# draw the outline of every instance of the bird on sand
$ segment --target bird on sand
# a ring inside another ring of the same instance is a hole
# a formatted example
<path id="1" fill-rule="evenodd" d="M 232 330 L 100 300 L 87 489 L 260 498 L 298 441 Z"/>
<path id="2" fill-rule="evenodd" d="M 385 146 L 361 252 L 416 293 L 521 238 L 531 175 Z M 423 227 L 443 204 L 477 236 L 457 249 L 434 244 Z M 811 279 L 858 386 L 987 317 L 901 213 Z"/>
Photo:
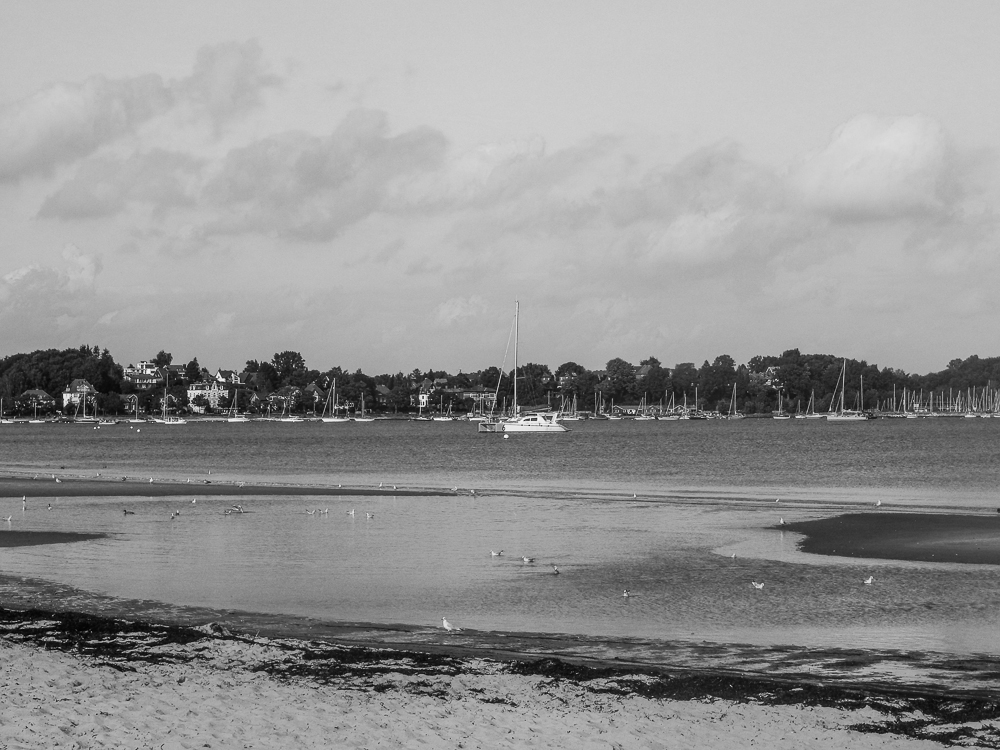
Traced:
<path id="1" fill-rule="evenodd" d="M 127 509 L 123 509 L 123 515 L 125 515 L 134 514 L 135 512 Z"/>
<path id="2" fill-rule="evenodd" d="M 523 556 L 522 559 L 524 563 L 533 563 L 535 560 L 535 558 L 526 556 Z"/>
<path id="3" fill-rule="evenodd" d="M 355 510 L 353 509 L 346 511 L 347 515 L 354 516 L 355 516 Z"/>
<path id="4" fill-rule="evenodd" d="M 752 585 L 754 589 L 761 590 L 764 588 L 764 583 L 762 582 L 759 583 L 755 581 L 752 581 L 751 584 Z"/>
<path id="5" fill-rule="evenodd" d="M 874 576 L 870 576 L 864 580 L 864 584 L 869 585 L 873 584 L 874 580 Z"/>
<path id="6" fill-rule="evenodd" d="M 503 549 L 502 549 L 498 551 L 491 550 L 491 556 L 494 557 L 498 557 L 503 555 Z"/>
<path id="7" fill-rule="evenodd" d="M 623 598 L 628 598 L 632 595 L 631 594 L 630 590 L 626 588 L 626 589 L 623 590 L 623 595 L 622 593 Z"/>
<path id="8" fill-rule="evenodd" d="M 50 511 L 52 510 L 52 506 L 51 503 L 48 503 L 47 509 Z"/>
<path id="9" fill-rule="evenodd" d="M 61 483 L 61 479 L 57 478 L 55 480 L 56 483 Z"/>
<path id="10" fill-rule="evenodd" d="M 192 499 L 191 503 L 194 504 L 198 503 L 196 498 L 194 499 Z"/>
<path id="11" fill-rule="evenodd" d="M 316 510 L 306 510 L 305 512 L 310 515 L 314 515 L 316 512 Z"/>
<path id="12" fill-rule="evenodd" d="M 875 507 L 880 507 L 881 505 L 882 504 L 880 499 L 879 499 L 874 503 Z"/>
<path id="13" fill-rule="evenodd" d="M 368 512 L 370 513 L 366 513 L 366 516 L 367 520 L 371 520 L 375 518 L 375 515 L 376 514 Z"/>
<path id="14" fill-rule="evenodd" d="M 442 626 L 446 631 L 451 632 L 460 632 L 462 629 L 453 626 L 446 618 L 442 617 Z"/>
<path id="15" fill-rule="evenodd" d="M 2 519 L 8 523 L 11 523 L 12 519 L 12 516 L 8 515 L 5 519 Z"/>
<path id="16" fill-rule="evenodd" d="M 786 525 L 786 523 L 783 518 L 779 518 L 779 525 Z"/>
<path id="17" fill-rule="evenodd" d="M 559 575 L 560 573 L 559 569 L 558 568 L 554 563 L 552 566 L 554 575 Z"/>
<path id="18" fill-rule="evenodd" d="M 736 559 L 736 553 L 732 553 L 731 556 L 732 559 Z"/>
<path id="19" fill-rule="evenodd" d="M 150 477 L 149 482 L 149 483 L 153 483 L 154 481 L 152 477 Z"/>

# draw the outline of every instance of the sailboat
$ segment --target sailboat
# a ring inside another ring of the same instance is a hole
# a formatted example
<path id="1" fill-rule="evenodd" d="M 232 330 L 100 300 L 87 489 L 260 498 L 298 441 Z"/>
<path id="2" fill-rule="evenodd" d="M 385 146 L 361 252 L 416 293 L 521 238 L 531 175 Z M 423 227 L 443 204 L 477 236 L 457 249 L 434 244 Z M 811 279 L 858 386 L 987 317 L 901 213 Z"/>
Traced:
<path id="1" fill-rule="evenodd" d="M 365 410 L 364 393 L 362 393 L 360 398 L 361 408 L 360 417 L 355 417 L 353 421 L 360 422 L 371 422 L 375 421 L 373 417 L 365 417 Z"/>
<path id="2" fill-rule="evenodd" d="M 846 357 L 843 362 L 842 371 L 841 375 L 838 381 L 839 395 L 839 402 L 837 410 L 832 410 L 833 403 L 836 403 L 836 399 L 831 402 L 831 410 L 826 416 L 827 422 L 858 422 L 867 421 L 869 417 L 863 412 L 863 375 L 861 382 L 861 410 L 845 410 L 846 371 Z"/>
<path id="3" fill-rule="evenodd" d="M 168 416 L 168 406 L 169 398 L 168 393 L 169 371 L 165 370 L 165 378 L 164 395 L 162 403 L 162 418 L 152 420 L 157 423 L 172 425 L 187 424 L 187 420 L 174 416 L 172 417 Z"/>
<path id="4" fill-rule="evenodd" d="M 446 414 L 444 410 L 443 399 L 443 394 L 441 398 L 439 410 L 439 414 L 437 416 L 433 417 L 433 421 L 455 421 L 455 419 L 452 415 L 451 410 L 451 406 L 449 403 L 449 408 Z"/>
<path id="5" fill-rule="evenodd" d="M 246 423 L 251 420 L 245 415 L 238 412 L 239 390 L 234 388 L 231 406 L 226 421 L 232 423 Z"/>
<path id="6" fill-rule="evenodd" d="M 779 389 L 778 394 L 778 412 L 772 416 L 773 419 L 778 420 L 788 420 L 792 416 L 784 412 L 783 405 L 784 400 L 783 396 L 783 392 Z"/>
<path id="7" fill-rule="evenodd" d="M 795 419 L 822 419 L 826 415 L 815 413 L 815 392 L 813 389 L 805 413 L 800 413 L 795 415 Z"/>
<path id="8" fill-rule="evenodd" d="M 513 414 L 510 418 L 497 422 L 480 422 L 477 431 L 484 432 L 525 433 L 536 433 L 569 432 L 568 428 L 558 422 L 554 413 L 534 412 L 519 414 L 519 409 L 517 395 L 517 366 L 519 302 L 515 301 L 514 331 L 514 357 Z"/>
<path id="9" fill-rule="evenodd" d="M 725 417 L 727 419 L 744 419 L 744 414 L 736 412 L 736 384 L 734 382 L 729 409 Z"/>
<path id="10" fill-rule="evenodd" d="M 337 423 L 350 421 L 349 417 L 345 417 L 338 416 L 339 404 L 336 389 L 336 379 L 334 379 L 330 390 L 328 393 L 326 401 L 319 420 L 326 423 Z"/>

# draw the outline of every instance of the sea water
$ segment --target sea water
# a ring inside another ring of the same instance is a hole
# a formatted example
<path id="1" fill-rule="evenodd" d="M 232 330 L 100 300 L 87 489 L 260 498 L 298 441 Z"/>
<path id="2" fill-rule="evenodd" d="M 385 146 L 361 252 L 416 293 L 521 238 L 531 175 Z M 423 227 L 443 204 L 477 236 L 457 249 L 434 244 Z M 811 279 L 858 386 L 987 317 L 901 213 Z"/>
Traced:
<path id="1" fill-rule="evenodd" d="M 814 421 L 578 422 L 568 434 L 500 436 L 463 422 L 283 423 L 156 425 L 3 425 L 0 436 L 5 471 L 52 482 L 51 474 L 193 481 L 189 497 L 60 498 L 54 482 L 51 499 L 0 499 L 0 516 L 12 515 L 11 529 L 101 532 L 108 537 L 86 542 L 0 549 L 0 572 L 54 582 L 98 595 L 337 622 L 437 627 L 442 616 L 469 630 L 583 635 L 602 638 L 693 639 L 719 642 L 999 653 L 994 629 L 1000 610 L 1000 566 L 912 563 L 809 556 L 797 550 L 798 536 L 775 528 L 780 517 L 790 522 L 853 510 L 991 513 L 1000 503 L 1000 419 L 885 420 L 843 425 Z M 197 493 L 204 481 L 323 485 L 388 490 L 385 495 L 208 497 Z M 224 513 L 235 502 L 248 512 Z M 419 494 L 392 495 L 392 486 Z"/>

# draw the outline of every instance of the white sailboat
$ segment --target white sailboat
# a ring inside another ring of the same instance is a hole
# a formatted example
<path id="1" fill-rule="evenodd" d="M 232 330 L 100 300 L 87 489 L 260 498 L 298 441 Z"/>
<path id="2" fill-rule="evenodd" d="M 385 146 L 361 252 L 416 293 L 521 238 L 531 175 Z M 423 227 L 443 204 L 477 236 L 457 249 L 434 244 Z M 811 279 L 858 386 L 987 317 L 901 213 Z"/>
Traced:
<path id="1" fill-rule="evenodd" d="M 360 417 L 355 417 L 354 421 L 359 422 L 371 422 L 375 421 L 374 417 L 365 417 L 365 408 L 364 393 L 362 393 L 360 398 L 361 408 Z"/>
<path id="2" fill-rule="evenodd" d="M 826 415 L 815 413 L 815 393 L 813 389 L 811 393 L 810 399 L 807 405 L 806 413 L 796 414 L 795 419 L 822 419 Z"/>
<path id="3" fill-rule="evenodd" d="M 831 410 L 826 416 L 827 422 L 860 422 L 867 421 L 868 417 L 863 411 L 863 375 L 861 383 L 861 410 L 846 410 L 845 405 L 846 377 L 846 357 L 843 362 L 842 371 L 838 384 L 839 392 L 839 404 L 837 410 L 832 410 L 833 404 L 837 402 L 835 398 L 831 403 Z"/>
<path id="4" fill-rule="evenodd" d="M 535 412 L 520 414 L 517 396 L 517 363 L 519 302 L 515 301 L 514 333 L 514 383 L 513 416 L 499 422 L 480 422 L 478 428 L 480 432 L 524 433 L 546 433 L 569 432 L 568 428 L 558 422 L 555 413 Z"/>
<path id="5" fill-rule="evenodd" d="M 792 416 L 784 412 L 783 405 L 784 400 L 783 393 L 781 389 L 779 389 L 778 394 L 778 412 L 772 416 L 773 419 L 778 420 L 788 420 Z"/>
<path id="6" fill-rule="evenodd" d="M 165 378 L 164 395 L 162 403 L 162 414 L 161 418 L 152 420 L 155 422 L 161 424 L 174 425 L 187 424 L 187 420 L 176 416 L 168 416 L 168 410 L 169 396 L 168 392 L 169 372 L 165 368 Z"/>
<path id="7" fill-rule="evenodd" d="M 234 388 L 231 406 L 226 421 L 230 423 L 247 423 L 251 420 L 244 414 L 239 413 L 238 409 L 239 393 L 238 389 Z"/>
<path id="8" fill-rule="evenodd" d="M 334 379 L 326 400 L 323 411 L 320 417 L 320 421 L 326 423 L 337 423 L 351 421 L 347 416 L 338 416 L 339 407 L 339 403 L 336 391 L 336 379 Z"/>

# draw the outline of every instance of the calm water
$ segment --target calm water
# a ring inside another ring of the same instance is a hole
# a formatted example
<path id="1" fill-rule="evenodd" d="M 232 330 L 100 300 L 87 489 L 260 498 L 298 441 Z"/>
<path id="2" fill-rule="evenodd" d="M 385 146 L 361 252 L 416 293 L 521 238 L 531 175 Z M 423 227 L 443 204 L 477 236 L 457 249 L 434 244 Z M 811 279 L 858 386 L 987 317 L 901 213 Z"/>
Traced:
<path id="1" fill-rule="evenodd" d="M 5 472 L 143 476 L 244 481 L 461 489 L 453 496 L 199 498 L 159 499 L 84 498 L 35 500 L 23 514 L 20 499 L 0 500 L 0 516 L 14 515 L 9 528 L 99 531 L 112 535 L 101 541 L 0 550 L 0 571 L 54 581 L 98 594 L 341 621 L 437 626 L 442 616 L 471 629 L 772 644 L 829 645 L 999 653 L 995 635 L 1000 606 L 1000 567 L 896 563 L 811 557 L 796 551 L 796 536 L 772 529 L 779 516 L 792 521 L 867 507 L 880 498 L 884 508 L 992 512 L 1000 503 L 1000 420 L 882 420 L 849 426 L 813 422 L 581 422 L 565 435 L 480 436 L 470 423 L 262 424 L 193 423 L 186 426 L 3 425 L 0 435 Z M 242 502 L 248 514 L 223 515 L 231 502 Z M 765 581 L 764 591 L 753 590 L 750 580 Z M 877 578 L 874 587 L 860 583 L 869 574 Z"/>

